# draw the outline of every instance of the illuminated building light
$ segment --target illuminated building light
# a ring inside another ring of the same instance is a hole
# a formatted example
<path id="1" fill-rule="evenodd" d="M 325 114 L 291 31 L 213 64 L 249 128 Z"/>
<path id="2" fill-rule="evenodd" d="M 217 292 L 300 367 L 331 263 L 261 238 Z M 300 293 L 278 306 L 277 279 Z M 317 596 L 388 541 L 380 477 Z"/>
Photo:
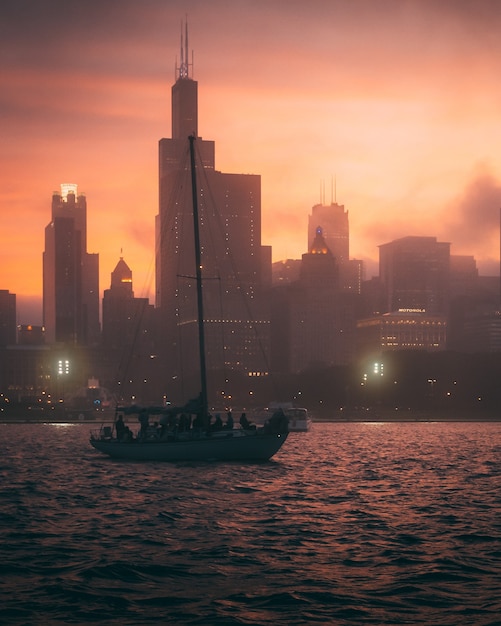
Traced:
<path id="1" fill-rule="evenodd" d="M 65 183 L 64 183 L 60 185 L 61 189 L 61 195 L 63 199 L 63 201 L 67 201 L 67 197 L 69 193 L 75 194 L 75 198 L 77 194 L 77 184 Z"/>

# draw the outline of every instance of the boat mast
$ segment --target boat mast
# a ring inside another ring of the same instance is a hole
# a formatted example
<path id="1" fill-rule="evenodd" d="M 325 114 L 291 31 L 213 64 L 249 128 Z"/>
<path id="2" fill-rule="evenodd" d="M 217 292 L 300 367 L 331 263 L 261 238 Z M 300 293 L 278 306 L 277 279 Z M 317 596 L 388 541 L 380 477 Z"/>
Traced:
<path id="1" fill-rule="evenodd" d="M 195 255 L 195 268 L 197 299 L 197 310 L 200 364 L 201 399 L 202 409 L 202 417 L 205 427 L 208 421 L 208 404 L 207 381 L 205 347 L 204 320 L 203 308 L 202 275 L 200 236 L 198 204 L 197 199 L 198 193 L 197 188 L 194 146 L 195 136 L 189 135 L 192 191 L 194 232 Z"/>

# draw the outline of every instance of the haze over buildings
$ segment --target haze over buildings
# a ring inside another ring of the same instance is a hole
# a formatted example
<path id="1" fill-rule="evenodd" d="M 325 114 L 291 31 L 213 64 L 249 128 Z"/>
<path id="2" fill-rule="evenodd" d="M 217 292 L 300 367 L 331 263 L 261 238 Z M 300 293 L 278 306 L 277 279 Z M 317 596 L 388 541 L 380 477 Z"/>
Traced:
<path id="1" fill-rule="evenodd" d="M 153 298 L 154 218 L 158 205 L 156 143 L 170 123 L 170 108 L 166 103 L 166 76 L 171 76 L 178 47 L 180 21 L 188 11 L 191 38 L 196 44 L 196 79 L 201 82 L 201 133 L 217 140 L 219 168 L 226 172 L 257 172 L 261 176 L 262 244 L 273 246 L 274 260 L 302 257 L 309 207 L 325 200 L 318 196 L 319 181 L 336 177 L 338 200 L 350 210 L 350 255 L 366 262 L 368 279 L 377 272 L 378 245 L 409 235 L 432 236 L 451 242 L 453 254 L 476 256 L 481 275 L 498 273 L 497 213 L 501 203 L 499 137 L 500 13 L 495 2 L 369 0 L 247 3 L 165 1 L 80 3 L 54 0 L 17 2 L 6 0 L 1 7 L 0 31 L 2 111 L 0 157 L 0 205 L 2 209 L 4 241 L 0 250 L 1 284 L 17 294 L 22 323 L 34 320 L 23 315 L 25 298 L 36 297 L 41 312 L 43 229 L 47 223 L 46 196 L 63 181 L 76 181 L 91 201 L 88 250 L 100 252 L 102 288 L 122 251 L 134 272 L 137 296 Z"/>
<path id="2" fill-rule="evenodd" d="M 172 89 L 172 137 L 159 139 L 159 210 L 156 219 L 156 309 L 146 297 L 135 296 L 131 267 L 120 252 L 102 301 L 102 334 L 99 330 L 99 255 L 87 252 L 87 200 L 74 184 L 65 184 L 52 197 L 51 220 L 46 227 L 43 272 L 45 330 L 31 327 L 19 328 L 17 345 L 12 345 L 15 295 L 4 290 L 0 302 L 0 326 L 4 366 L 0 373 L 0 393 L 38 399 L 59 396 L 58 402 L 68 402 L 68 388 L 93 380 L 88 390 L 94 390 L 101 379 L 124 401 L 176 402 L 198 393 L 198 376 L 195 368 L 197 345 L 194 301 L 193 206 L 188 135 L 193 137 L 197 167 L 197 201 L 200 213 L 202 261 L 205 279 L 203 288 L 208 370 L 216 383 L 211 401 L 248 402 L 260 386 L 262 402 L 265 386 L 254 384 L 274 373 L 287 377 L 333 368 L 348 368 L 361 359 L 375 359 L 396 351 L 445 352 L 449 347 L 465 352 L 501 352 L 501 317 L 499 313 L 499 279 L 493 288 L 480 278 L 473 255 L 451 255 L 451 244 L 428 235 L 409 235 L 379 244 L 379 276 L 364 282 L 364 261 L 350 258 L 350 223 L 348 211 L 334 200 L 313 205 L 304 230 L 309 245 L 300 258 L 276 265 L 272 273 L 271 246 L 262 245 L 261 178 L 259 174 L 227 174 L 216 169 L 215 142 L 198 136 L 198 85 L 191 73 L 187 24 L 181 35 L 180 59 Z"/>

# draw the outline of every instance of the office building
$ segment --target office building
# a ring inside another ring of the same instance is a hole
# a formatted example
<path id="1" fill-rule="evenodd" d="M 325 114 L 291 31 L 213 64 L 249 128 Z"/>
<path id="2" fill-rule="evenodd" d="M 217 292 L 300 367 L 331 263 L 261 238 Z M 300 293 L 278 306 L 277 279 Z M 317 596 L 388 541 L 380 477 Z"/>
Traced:
<path id="1" fill-rule="evenodd" d="M 363 261 L 349 258 L 349 215 L 344 206 L 333 201 L 329 206 L 322 203 L 313 206 L 311 213 L 308 218 L 308 250 L 312 245 L 318 228 L 322 229 L 324 239 L 329 249 L 336 260 L 338 266 L 340 286 L 343 291 L 360 294 L 363 278 Z"/>
<path id="2" fill-rule="evenodd" d="M 124 400 L 144 402 L 158 400 L 161 390 L 155 388 L 158 366 L 156 359 L 156 348 L 154 322 L 155 314 L 153 305 L 149 304 L 148 298 L 138 298 L 134 296 L 132 271 L 122 256 L 111 274 L 110 287 L 104 291 L 102 305 L 102 363 L 106 366 L 101 376 L 106 385 Z"/>
<path id="3" fill-rule="evenodd" d="M 196 331 L 195 273 L 193 231 L 193 205 L 188 136 L 194 135 L 197 171 L 197 200 L 201 226 L 201 247 L 204 272 L 203 294 L 208 370 L 225 370 L 229 372 L 239 372 L 249 377 L 266 375 L 268 368 L 266 356 L 269 342 L 269 321 L 268 302 L 263 296 L 264 285 L 271 283 L 271 254 L 261 246 L 261 180 L 259 175 L 223 173 L 215 169 L 215 143 L 198 137 L 198 84 L 191 76 L 192 67 L 188 60 L 187 31 L 181 45 L 180 65 L 176 69 L 176 81 L 172 88 L 172 138 L 162 138 L 159 143 L 159 212 L 156 223 L 157 248 L 156 271 L 156 305 L 160 311 L 170 387 L 174 389 L 177 380 L 188 381 L 197 362 L 198 342 Z M 183 392 L 199 393 L 196 380 L 192 389 Z"/>
<path id="4" fill-rule="evenodd" d="M 385 309 L 383 313 L 401 311 L 421 312 L 430 315 L 447 315 L 448 311 L 450 276 L 450 243 L 438 242 L 435 237 L 408 236 L 379 246 L 379 274 L 385 296 Z"/>
<path id="5" fill-rule="evenodd" d="M 308 249 L 310 249 L 314 241 L 319 227 L 322 229 L 323 237 L 331 253 L 335 258 L 339 267 L 345 264 L 349 259 L 349 225 L 348 212 L 343 205 L 333 202 L 329 205 L 319 204 L 313 206 L 311 213 L 308 218 Z"/>
<path id="6" fill-rule="evenodd" d="M 11 293 L 7 290 L 0 290 L 0 346 L 12 345 L 16 344 L 16 294 Z"/>
<path id="7" fill-rule="evenodd" d="M 431 315 L 418 311 L 407 310 L 392 312 L 370 318 L 362 319 L 357 322 L 357 350 L 360 357 L 380 357 L 383 353 L 388 351 L 415 350 L 434 352 L 445 351 L 447 344 L 447 316 Z"/>
<path id="8" fill-rule="evenodd" d="M 94 345 L 98 343 L 100 331 L 99 320 L 99 276 L 98 255 L 87 253 L 87 208 L 85 195 L 77 193 L 77 184 L 62 184 L 60 193 L 54 192 L 52 200 L 52 218 L 45 230 L 45 249 L 43 255 L 43 317 L 47 343 L 59 342 L 72 345 Z"/>
<path id="9" fill-rule="evenodd" d="M 132 271 L 121 256 L 111 275 L 110 289 L 104 290 L 103 297 L 102 344 L 105 348 L 122 351 L 126 347 L 132 348 L 134 343 L 147 340 L 148 345 L 152 340 L 153 307 L 146 298 L 135 298 L 133 288 Z"/>
<path id="10" fill-rule="evenodd" d="M 302 255 L 299 279 L 293 283 L 278 285 L 274 291 L 274 314 L 272 319 L 273 337 L 272 341 L 273 353 L 273 366 L 276 371 L 296 373 L 316 367 L 328 367 L 348 364 L 353 357 L 355 324 L 358 301 L 356 296 L 343 290 L 340 284 L 339 265 L 327 244 L 321 227 L 317 227 L 316 233 L 308 252 Z"/>

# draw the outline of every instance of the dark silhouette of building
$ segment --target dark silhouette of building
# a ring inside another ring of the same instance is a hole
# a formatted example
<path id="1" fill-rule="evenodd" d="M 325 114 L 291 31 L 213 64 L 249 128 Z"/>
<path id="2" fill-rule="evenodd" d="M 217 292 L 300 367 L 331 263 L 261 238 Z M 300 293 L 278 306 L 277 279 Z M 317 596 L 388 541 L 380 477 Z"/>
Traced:
<path id="1" fill-rule="evenodd" d="M 0 290 L 0 346 L 14 345 L 16 342 L 16 294 L 11 293 L 7 290 Z"/>
<path id="2" fill-rule="evenodd" d="M 325 241 L 331 253 L 336 259 L 339 267 L 349 260 L 349 224 L 348 213 L 343 205 L 333 202 L 329 205 L 319 204 L 313 206 L 311 214 L 308 218 L 308 249 L 310 249 L 317 234 L 317 228 L 321 227 Z"/>
<path id="3" fill-rule="evenodd" d="M 169 389 L 175 389 L 175 381 L 184 380 L 185 386 L 181 393 L 198 393 L 195 368 L 197 362 L 198 342 L 196 335 L 196 309 L 194 275 L 193 208 L 188 136 L 196 136 L 195 146 L 197 169 L 197 199 L 200 216 L 202 260 L 205 276 L 203 287 L 208 371 L 243 372 L 247 376 L 266 375 L 268 369 L 266 355 L 269 350 L 269 321 L 268 300 L 263 297 L 264 286 L 271 284 L 271 251 L 261 246 L 261 181 L 259 175 L 223 173 L 215 169 L 215 143 L 198 137 L 198 110 L 197 83 L 191 76 L 191 65 L 188 60 L 188 35 L 186 27 L 184 43 L 182 37 L 180 66 L 176 68 L 176 81 L 172 88 L 172 138 L 161 139 L 159 143 L 159 212 L 157 219 L 156 303 L 161 316 Z M 186 388 L 191 375 L 195 377 L 193 389 Z"/>
<path id="4" fill-rule="evenodd" d="M 126 343 L 131 343 L 135 333 L 134 326 L 135 314 L 134 305 L 134 295 L 132 285 L 132 272 L 121 256 L 111 275 L 110 289 L 104 289 L 102 307 L 102 344 L 104 348 L 118 350 Z"/>
<path id="5" fill-rule="evenodd" d="M 379 261 L 380 277 L 385 295 L 385 312 L 408 310 L 423 312 L 432 315 L 447 315 L 448 311 L 450 276 L 450 243 L 438 242 L 435 237 L 407 236 L 379 246 Z"/>
<path id="6" fill-rule="evenodd" d="M 154 308 L 146 298 L 138 298 L 134 296 L 132 271 L 121 256 L 111 275 L 110 288 L 104 291 L 102 306 L 102 361 L 107 365 L 107 371 L 101 376 L 106 385 L 129 401 L 133 397 L 142 401 L 158 399 L 161 390 L 153 388 L 156 383 L 156 376 L 154 372 L 157 368 L 155 343 Z"/>
<path id="7" fill-rule="evenodd" d="M 99 297 L 98 254 L 87 254 L 87 209 L 85 196 L 81 194 L 77 196 L 77 185 L 63 183 L 60 194 L 55 192 L 52 199 L 52 212 L 51 221 L 45 229 L 45 250 L 43 254 L 43 320 L 46 331 L 46 339 L 48 343 L 61 342 L 66 344 L 83 345 L 95 345 L 99 340 Z"/>
<path id="8" fill-rule="evenodd" d="M 385 352 L 407 350 L 430 351 L 444 351 L 447 346 L 447 327 L 449 308 L 450 278 L 450 243 L 437 242 L 436 237 L 408 236 L 379 246 L 379 261 L 380 273 L 379 280 L 374 280 L 364 286 L 364 314 L 370 313 L 357 321 L 357 352 L 359 357 L 378 358 Z"/>
<path id="9" fill-rule="evenodd" d="M 45 345 L 45 328 L 42 326 L 37 326 L 29 324 L 27 325 L 18 325 L 18 345 Z"/>
<path id="10" fill-rule="evenodd" d="M 349 215 L 344 206 L 332 201 L 330 205 L 320 204 L 314 205 L 308 219 L 308 249 L 312 246 L 318 226 L 322 228 L 323 236 L 328 247 L 338 263 L 339 279 L 342 290 L 360 294 L 363 277 L 363 261 L 349 258 Z"/>
<path id="11" fill-rule="evenodd" d="M 274 289 L 274 314 L 272 319 L 273 337 L 273 360 L 274 370 L 295 373 L 316 367 L 328 367 L 348 364 L 353 357 L 355 324 L 357 315 L 358 296 L 344 291 L 340 285 L 339 264 L 327 245 L 322 228 L 317 226 L 316 233 L 308 252 L 302 255 L 299 279 L 294 283 L 279 285 Z"/>
<path id="12" fill-rule="evenodd" d="M 273 286 L 285 285 L 297 281 L 299 277 L 301 265 L 301 259 L 288 259 L 272 263 L 272 282 Z"/>

